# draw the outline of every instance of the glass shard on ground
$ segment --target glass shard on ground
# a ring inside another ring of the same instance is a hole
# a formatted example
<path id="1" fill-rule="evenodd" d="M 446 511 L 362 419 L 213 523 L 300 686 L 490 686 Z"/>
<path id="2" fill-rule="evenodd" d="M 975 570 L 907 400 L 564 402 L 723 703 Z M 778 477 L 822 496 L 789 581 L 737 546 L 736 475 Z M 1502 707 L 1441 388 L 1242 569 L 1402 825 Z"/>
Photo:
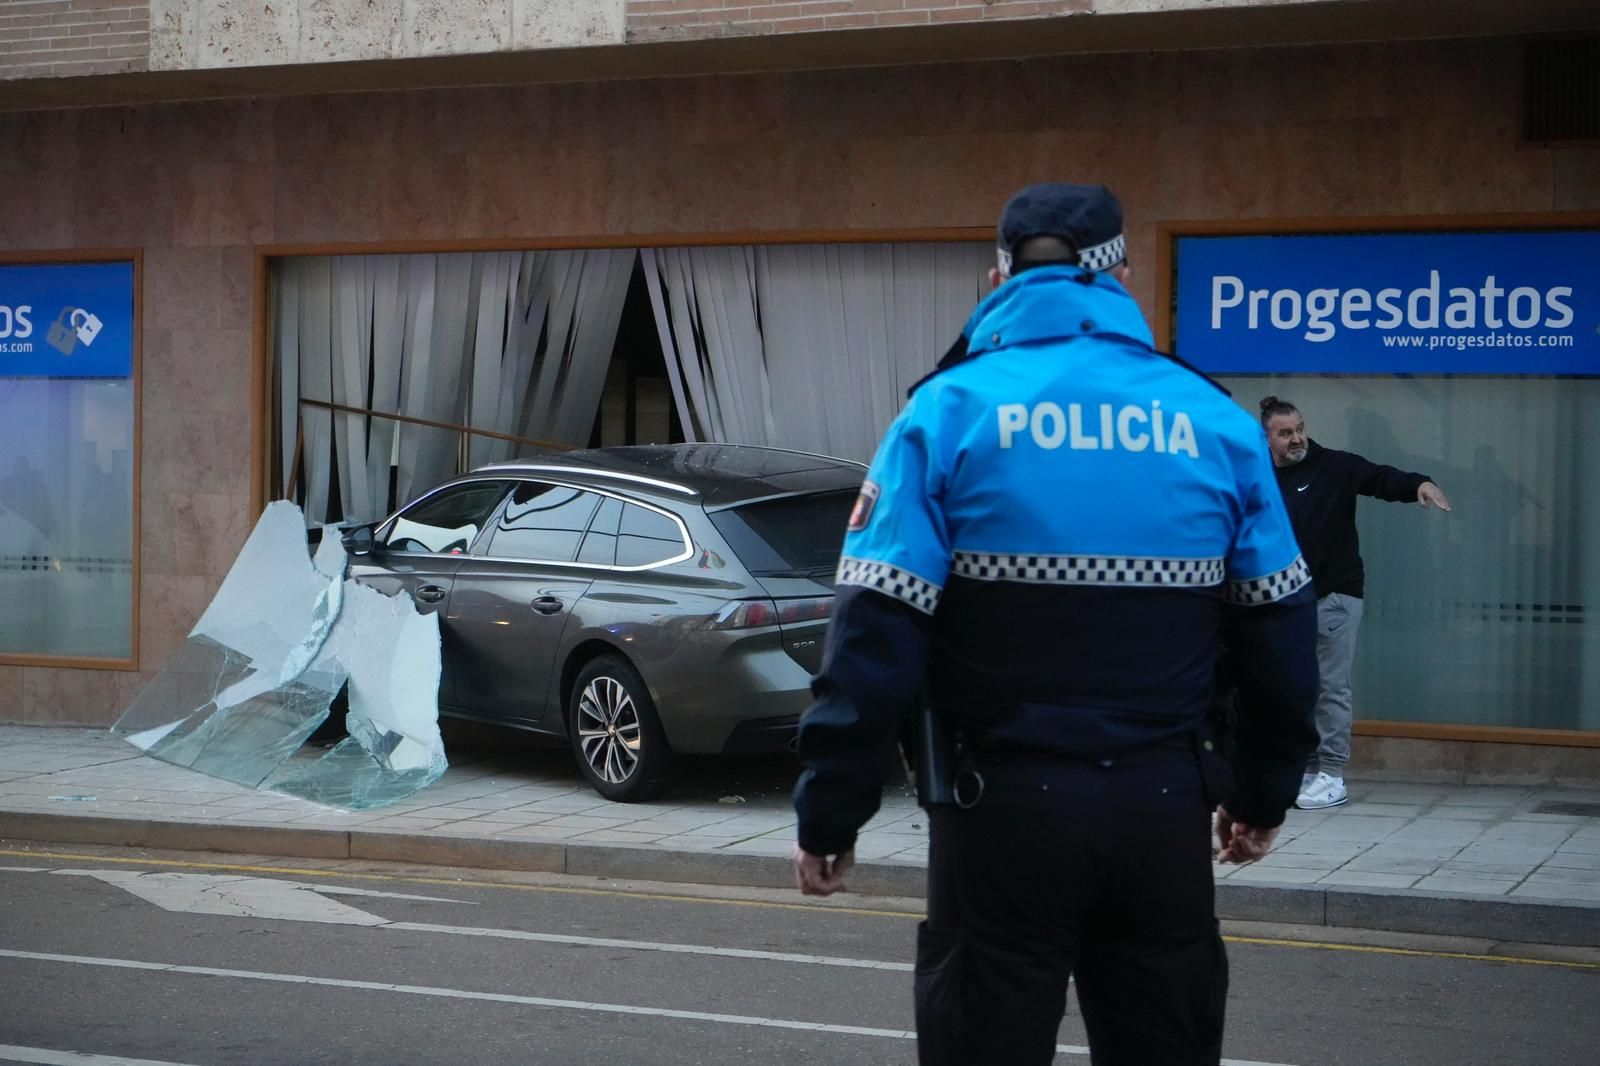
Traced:
<path id="1" fill-rule="evenodd" d="M 111 731 L 154 757 L 250 787 L 266 786 L 328 804 L 358 809 L 390 804 L 439 779 L 447 765 L 437 719 L 441 648 L 437 617 L 420 614 L 408 597 L 389 597 L 345 579 L 346 554 L 330 530 L 313 559 L 306 551 L 304 517 L 297 506 L 280 500 L 266 509 L 214 598 L 182 646 L 142 690 Z M 350 710 L 346 722 L 350 737 L 312 761 L 294 756 L 329 715 L 332 702 L 348 682 Z"/>

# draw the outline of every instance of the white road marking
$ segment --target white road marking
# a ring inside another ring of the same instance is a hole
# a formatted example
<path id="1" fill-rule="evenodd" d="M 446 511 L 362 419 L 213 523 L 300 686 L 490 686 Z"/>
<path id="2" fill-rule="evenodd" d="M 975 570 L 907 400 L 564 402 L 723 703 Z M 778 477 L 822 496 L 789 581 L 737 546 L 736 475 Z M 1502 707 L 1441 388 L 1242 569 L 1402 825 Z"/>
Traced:
<path id="1" fill-rule="evenodd" d="M 57 869 L 49 872 L 66 876 L 90 877 L 123 889 L 171 912 L 338 924 L 375 926 L 386 924 L 388 920 L 326 897 L 322 893 L 452 903 L 463 902 L 440 898 L 227 874 L 149 873 L 117 869 Z"/>
<path id="2" fill-rule="evenodd" d="M 42 1048 L 0 1045 L 0 1061 L 33 1064 L 44 1066 L 184 1066 L 184 1064 L 154 1060 L 129 1058 L 120 1056 L 83 1053 Z"/>
<path id="3" fill-rule="evenodd" d="M 544 1008 L 662 1018 L 915 1041 L 916 1033 L 907 1030 L 829 1024 L 794 1020 L 526 996 L 504 993 L 489 993 L 434 987 L 314 977 L 310 976 L 157 963 L 152 962 L 0 949 L 0 957 L 171 973 L 405 994 L 428 997 L 502 1003 Z M 1287 1064 L 1225 1059 L 1222 1066 L 1291 1066 Z M 1057 1045 L 1058 1054 L 1088 1055 L 1088 1048 L 1072 1045 Z"/>
<path id="4" fill-rule="evenodd" d="M 394 922 L 322 896 L 332 894 L 478 905 L 467 901 L 227 874 L 151 873 L 112 869 L 58 869 L 44 872 L 91 878 L 119 887 L 172 912 L 336 924 L 591 947 L 612 948 L 904 972 L 911 972 L 914 967 L 907 963 L 670 943 L 664 943 L 422 923 Z"/>
<path id="5" fill-rule="evenodd" d="M 406 922 L 394 922 L 378 927 L 390 930 L 424 932 L 530 941 L 590 947 L 602 947 L 747 959 L 904 972 L 912 972 L 913 964 L 850 958 L 673 943 L 651 942 L 532 932 L 508 929 L 478 928 Z"/>
<path id="6" fill-rule="evenodd" d="M 47 868 L 37 868 L 9 866 L 0 866 L 0 872 L 26 872 L 39 873 L 52 872 Z"/>

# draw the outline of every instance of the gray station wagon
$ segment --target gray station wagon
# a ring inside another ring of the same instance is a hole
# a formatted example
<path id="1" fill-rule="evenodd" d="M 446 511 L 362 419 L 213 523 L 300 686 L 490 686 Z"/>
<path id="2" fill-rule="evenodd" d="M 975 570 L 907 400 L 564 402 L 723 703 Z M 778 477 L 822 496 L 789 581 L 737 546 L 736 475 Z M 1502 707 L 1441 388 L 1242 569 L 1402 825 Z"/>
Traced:
<path id="1" fill-rule="evenodd" d="M 404 589 L 424 611 L 438 611 L 443 638 L 442 714 L 567 737 L 585 777 L 606 798 L 632 802 L 656 796 L 671 783 L 674 754 L 779 751 L 791 742 L 820 658 L 843 533 L 865 469 L 840 459 L 759 447 L 691 444 L 597 449 L 487 466 L 443 484 L 380 523 L 346 534 L 355 579 L 391 595 Z"/>

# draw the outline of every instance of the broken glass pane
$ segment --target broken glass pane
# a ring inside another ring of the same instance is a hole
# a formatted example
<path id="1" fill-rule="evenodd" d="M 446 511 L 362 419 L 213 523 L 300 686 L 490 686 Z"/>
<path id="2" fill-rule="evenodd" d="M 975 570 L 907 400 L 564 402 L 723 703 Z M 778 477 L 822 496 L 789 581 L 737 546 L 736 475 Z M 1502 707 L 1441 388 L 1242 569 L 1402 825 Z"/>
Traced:
<path id="1" fill-rule="evenodd" d="M 292 756 L 328 716 L 330 704 L 344 682 L 343 676 L 307 673 L 285 685 L 254 692 L 263 673 L 252 660 L 208 638 L 191 636 L 131 705 L 112 731 L 157 758 L 255 788 Z M 226 694 L 253 693 L 243 698 Z"/>
<path id="2" fill-rule="evenodd" d="M 111 731 L 159 758 L 254 788 L 284 760 L 292 755 L 327 716 L 329 704 L 343 682 L 343 677 L 301 676 L 332 628 L 342 596 L 344 552 L 336 537 L 325 543 L 314 563 L 305 550 L 304 518 L 293 504 L 277 503 L 268 507 L 183 647 L 134 701 Z"/>
<path id="3" fill-rule="evenodd" d="M 436 616 L 419 614 L 408 597 L 392 598 L 343 578 L 347 558 L 338 537 L 327 531 L 314 559 L 306 553 L 304 516 L 293 503 L 279 502 L 268 506 L 214 598 L 186 641 L 113 726 L 112 732 L 157 758 L 252 787 L 275 787 L 319 801 L 349 807 L 371 807 L 393 802 L 437 780 L 447 765 L 437 723 L 440 643 Z M 330 705 L 348 681 L 350 698 L 349 738 L 314 761 L 295 756 L 329 713 Z"/>
<path id="4" fill-rule="evenodd" d="M 388 597 L 370 588 L 348 582 L 343 611 L 312 671 L 340 669 L 349 674 L 347 730 L 351 735 L 308 767 L 298 767 L 269 782 L 269 787 L 315 801 L 348 808 L 368 808 L 393 802 L 437 780 L 447 766 L 437 718 L 437 697 L 441 670 L 439 629 L 436 615 L 421 615 L 407 596 Z"/>

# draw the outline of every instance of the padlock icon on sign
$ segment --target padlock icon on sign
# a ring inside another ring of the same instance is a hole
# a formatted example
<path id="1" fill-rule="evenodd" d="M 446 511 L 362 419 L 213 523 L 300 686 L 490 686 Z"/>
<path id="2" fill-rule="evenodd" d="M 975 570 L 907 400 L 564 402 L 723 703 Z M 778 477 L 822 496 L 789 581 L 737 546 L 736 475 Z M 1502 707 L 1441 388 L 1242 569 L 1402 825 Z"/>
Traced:
<path id="1" fill-rule="evenodd" d="M 70 323 L 74 315 L 81 313 L 79 308 L 65 307 L 48 329 L 46 336 L 46 342 L 66 356 L 71 356 L 80 341 L 75 327 Z"/>
<path id="2" fill-rule="evenodd" d="M 69 318 L 78 339 L 83 345 L 88 346 L 92 344 L 103 328 L 103 322 L 94 314 L 81 308 L 72 312 Z"/>

